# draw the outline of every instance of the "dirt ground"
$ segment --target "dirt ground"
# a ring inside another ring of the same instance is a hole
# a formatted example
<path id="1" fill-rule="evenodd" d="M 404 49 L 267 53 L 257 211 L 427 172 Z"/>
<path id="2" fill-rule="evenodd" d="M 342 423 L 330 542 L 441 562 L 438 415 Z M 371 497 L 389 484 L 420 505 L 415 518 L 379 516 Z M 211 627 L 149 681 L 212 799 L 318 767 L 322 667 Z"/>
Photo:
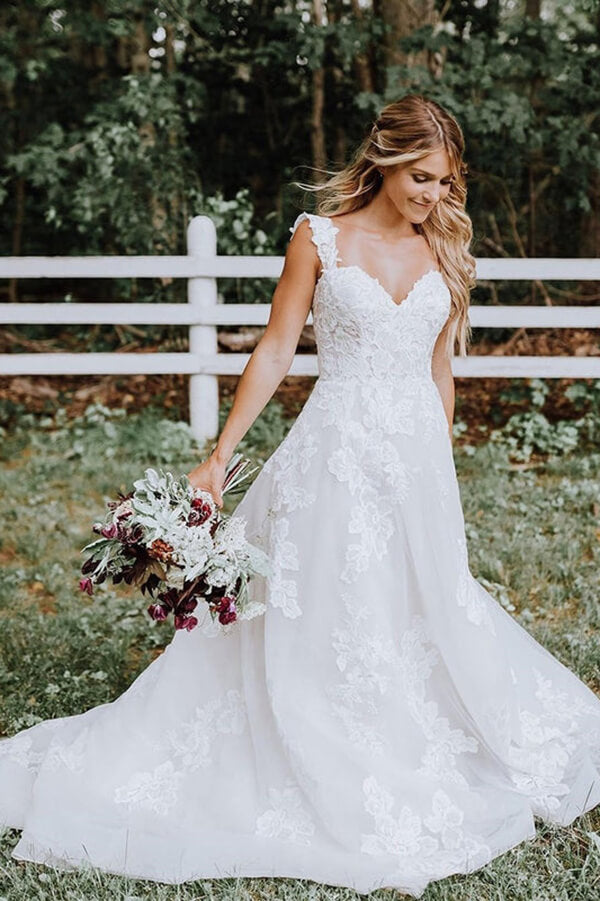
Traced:
<path id="1" fill-rule="evenodd" d="M 135 375 L 129 376 L 0 376 L 0 402 L 5 399 L 21 405 L 26 411 L 50 413 L 59 406 L 65 406 L 70 417 L 80 415 L 89 403 L 99 402 L 109 407 L 119 407 L 134 411 L 151 404 L 163 407 L 170 418 L 188 419 L 188 375 Z M 512 413 L 529 408 L 528 401 L 515 397 L 510 402 L 500 396 L 511 386 L 512 379 L 503 378 L 463 378 L 455 377 L 455 419 L 463 419 L 468 428 L 458 441 L 476 443 L 485 440 L 485 425 L 488 429 L 501 426 Z M 593 330 L 562 329 L 534 330 L 517 329 L 508 341 L 498 344 L 479 340 L 470 347 L 470 354 L 600 356 L 600 340 Z M 286 376 L 274 394 L 289 416 L 297 416 L 314 384 L 315 377 Z M 551 420 L 572 418 L 579 415 L 564 395 L 565 388 L 577 379 L 548 379 L 550 390 L 542 412 Z M 240 376 L 219 376 L 219 393 L 221 400 L 233 398 Z M 299 343 L 299 351 L 314 351 L 314 345 L 310 338 Z M 221 349 L 231 348 L 233 342 L 220 335 Z M 0 342 L 7 351 L 7 333 Z"/>

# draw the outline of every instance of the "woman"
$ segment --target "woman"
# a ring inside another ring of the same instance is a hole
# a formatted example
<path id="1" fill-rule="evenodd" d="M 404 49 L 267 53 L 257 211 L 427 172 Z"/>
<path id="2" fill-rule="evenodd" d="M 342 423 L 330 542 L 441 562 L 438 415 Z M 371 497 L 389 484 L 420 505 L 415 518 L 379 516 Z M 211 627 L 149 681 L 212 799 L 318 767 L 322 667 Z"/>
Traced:
<path id="1" fill-rule="evenodd" d="M 319 356 L 319 377 L 302 411 L 236 509 L 247 521 L 247 536 L 268 551 L 273 575 L 252 582 L 253 598 L 266 604 L 266 613 L 224 632 L 207 617 L 194 632 L 177 632 L 167 648 L 118 699 L 75 716 L 45 721 L 0 744 L 0 821 L 24 830 L 13 857 L 65 866 L 89 862 L 106 870 L 167 882 L 234 875 L 299 877 L 367 892 L 386 885 L 419 897 L 431 880 L 473 871 L 535 833 L 534 816 L 565 826 L 600 802 L 600 699 L 521 627 L 471 575 L 451 442 L 454 394 L 450 360 L 455 346 L 466 353 L 468 296 L 474 280 L 460 126 L 432 101 L 411 94 L 385 108 L 349 166 L 321 186 L 319 214 L 297 216 L 267 328 L 239 382 L 232 410 L 210 457 L 189 474 L 194 485 L 209 489 L 221 507 L 225 464 L 288 370 L 311 304 Z"/>

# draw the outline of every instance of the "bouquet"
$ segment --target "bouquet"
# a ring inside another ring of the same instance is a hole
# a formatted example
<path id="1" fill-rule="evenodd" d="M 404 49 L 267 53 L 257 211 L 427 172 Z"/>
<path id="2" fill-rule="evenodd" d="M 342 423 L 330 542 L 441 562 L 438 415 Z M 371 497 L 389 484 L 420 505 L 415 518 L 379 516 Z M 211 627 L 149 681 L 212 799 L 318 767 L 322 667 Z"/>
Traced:
<path id="1" fill-rule="evenodd" d="M 81 567 L 80 589 L 92 596 L 94 584 L 100 584 L 109 576 L 115 585 L 121 581 L 137 586 L 153 600 L 146 610 L 154 621 L 164 621 L 172 612 L 176 629 L 192 630 L 199 621 L 193 614 L 200 598 L 207 603 L 211 617 L 226 625 L 238 619 L 249 619 L 265 611 L 265 604 L 249 601 L 248 582 L 254 574 L 270 575 L 270 566 L 266 554 L 245 538 L 246 521 L 243 517 L 221 513 L 209 491 L 193 488 L 186 474 L 176 479 L 170 472 L 145 469 L 145 478 L 134 481 L 134 491 L 107 503 L 108 511 L 104 522 L 95 523 L 91 529 L 102 536 L 81 550 L 90 554 Z M 222 492 L 234 491 L 248 474 L 243 472 L 249 462 L 236 453 L 227 467 Z"/>

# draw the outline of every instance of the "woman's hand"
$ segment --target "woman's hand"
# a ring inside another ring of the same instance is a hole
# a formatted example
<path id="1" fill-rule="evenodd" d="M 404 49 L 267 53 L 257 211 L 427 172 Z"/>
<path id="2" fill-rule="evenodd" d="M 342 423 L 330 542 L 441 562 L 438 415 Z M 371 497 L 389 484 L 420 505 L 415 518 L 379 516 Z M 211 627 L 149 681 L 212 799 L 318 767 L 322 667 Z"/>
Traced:
<path id="1" fill-rule="evenodd" d="M 223 504 L 222 489 L 225 478 L 226 464 L 211 455 L 204 461 L 193 469 L 188 474 L 188 478 L 193 488 L 209 491 L 218 507 L 222 508 Z"/>

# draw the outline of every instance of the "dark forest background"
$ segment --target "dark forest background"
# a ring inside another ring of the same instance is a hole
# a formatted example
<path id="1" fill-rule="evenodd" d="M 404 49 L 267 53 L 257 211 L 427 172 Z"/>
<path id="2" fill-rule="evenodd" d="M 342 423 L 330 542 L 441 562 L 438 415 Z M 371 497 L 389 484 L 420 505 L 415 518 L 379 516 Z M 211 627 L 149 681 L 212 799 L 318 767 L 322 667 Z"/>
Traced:
<path id="1" fill-rule="evenodd" d="M 310 202 L 290 182 L 319 177 L 306 167 L 340 167 L 384 104 L 410 90 L 430 95 L 456 115 L 466 135 L 469 172 L 469 212 L 475 224 L 474 253 L 479 256 L 599 256 L 600 240 L 600 7 L 596 0 L 565 2 L 501 0 L 327 0 L 197 0 L 100 2 L 25 0 L 2 5 L 0 12 L 0 255 L 185 253 L 185 229 L 189 216 L 207 211 L 218 222 L 221 253 L 280 253 L 297 210 Z M 2 285 L 10 301 L 20 299 L 19 284 Z"/>

